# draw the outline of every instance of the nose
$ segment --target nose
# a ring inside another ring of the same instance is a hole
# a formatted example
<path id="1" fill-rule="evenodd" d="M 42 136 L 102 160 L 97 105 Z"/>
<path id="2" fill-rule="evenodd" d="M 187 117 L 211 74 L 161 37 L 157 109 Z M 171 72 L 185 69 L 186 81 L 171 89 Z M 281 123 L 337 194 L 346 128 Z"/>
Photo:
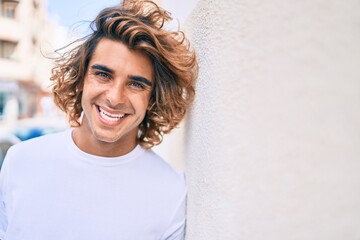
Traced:
<path id="1" fill-rule="evenodd" d="M 119 107 L 125 103 L 126 101 L 126 91 L 125 87 L 121 84 L 114 84 L 110 86 L 109 87 L 109 88 L 106 95 L 107 101 L 110 106 L 108 107 L 111 107 L 115 109 Z"/>

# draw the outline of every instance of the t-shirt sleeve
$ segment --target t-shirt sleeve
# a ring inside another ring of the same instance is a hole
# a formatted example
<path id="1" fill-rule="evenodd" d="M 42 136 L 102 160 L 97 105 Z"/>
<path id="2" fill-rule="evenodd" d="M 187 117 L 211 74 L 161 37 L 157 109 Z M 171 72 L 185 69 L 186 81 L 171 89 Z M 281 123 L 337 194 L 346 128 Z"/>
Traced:
<path id="1" fill-rule="evenodd" d="M 5 157 L 2 167 L 0 171 L 0 240 L 5 238 L 5 232 L 7 228 L 7 218 L 5 206 L 5 189 L 6 185 L 7 167 L 7 160 Z"/>
<path id="2" fill-rule="evenodd" d="M 185 237 L 186 216 L 186 205 L 187 195 L 185 183 L 184 184 L 184 190 L 181 197 L 178 205 L 175 210 L 170 224 L 166 231 L 163 235 L 161 239 L 162 240 L 183 240 Z"/>
<path id="3" fill-rule="evenodd" d="M 172 220 L 171 224 L 161 239 L 162 240 L 183 240 L 185 235 L 186 215 L 186 198 L 185 196 L 182 202 L 178 208 Z"/>

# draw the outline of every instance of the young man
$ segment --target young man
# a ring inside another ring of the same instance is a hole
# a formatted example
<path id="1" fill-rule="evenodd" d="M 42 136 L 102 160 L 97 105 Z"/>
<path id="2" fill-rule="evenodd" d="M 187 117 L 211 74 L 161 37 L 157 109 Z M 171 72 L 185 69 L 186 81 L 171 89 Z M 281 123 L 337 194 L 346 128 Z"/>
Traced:
<path id="1" fill-rule="evenodd" d="M 161 142 L 163 134 L 170 132 L 183 118 L 194 95 L 194 84 L 197 74 L 197 64 L 195 56 L 183 34 L 179 32 L 170 32 L 162 29 L 164 22 L 170 19 L 169 14 L 150 1 L 125 1 L 122 5 L 104 9 L 93 22 L 93 31 L 82 44 L 71 50 L 58 59 L 52 74 L 54 98 L 57 105 L 68 114 L 69 120 L 73 127 L 67 131 L 33 139 L 15 145 L 8 152 L 0 175 L 0 239 L 5 240 L 25 239 L 30 240 L 100 240 L 138 240 L 184 239 L 186 189 L 183 175 L 176 172 L 149 148 Z"/>

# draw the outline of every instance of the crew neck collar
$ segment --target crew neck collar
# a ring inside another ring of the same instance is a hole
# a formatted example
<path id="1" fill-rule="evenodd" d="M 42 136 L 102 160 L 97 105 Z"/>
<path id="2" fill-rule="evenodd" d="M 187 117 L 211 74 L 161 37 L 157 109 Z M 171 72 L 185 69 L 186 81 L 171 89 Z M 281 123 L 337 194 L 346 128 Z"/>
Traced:
<path id="1" fill-rule="evenodd" d="M 65 136 L 67 144 L 70 149 L 70 151 L 76 155 L 82 160 L 91 163 L 99 165 L 108 166 L 122 164 L 126 163 L 135 159 L 141 154 L 146 151 L 139 145 L 137 145 L 133 150 L 126 154 L 121 156 L 115 157 L 104 157 L 90 154 L 83 151 L 76 145 L 73 139 L 72 134 L 74 129 L 72 128 L 71 128 L 66 131 L 65 132 Z"/>

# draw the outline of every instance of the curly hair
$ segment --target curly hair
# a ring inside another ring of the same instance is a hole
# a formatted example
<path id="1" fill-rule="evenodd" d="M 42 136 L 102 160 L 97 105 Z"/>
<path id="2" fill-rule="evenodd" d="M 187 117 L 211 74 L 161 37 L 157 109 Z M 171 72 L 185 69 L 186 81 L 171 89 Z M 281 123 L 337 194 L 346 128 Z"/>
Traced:
<path id="1" fill-rule="evenodd" d="M 119 6 L 104 8 L 90 25 L 92 33 L 80 40 L 81 44 L 68 51 L 56 59 L 51 78 L 53 82 L 53 95 L 56 105 L 67 114 L 72 127 L 80 126 L 80 117 L 82 113 L 81 99 L 82 95 L 82 88 L 90 60 L 99 41 L 104 38 L 120 41 L 130 49 L 139 50 L 148 55 L 153 63 L 155 78 L 155 84 L 152 91 L 149 104 L 151 108 L 147 111 L 143 120 L 139 127 L 139 144 L 147 149 L 161 143 L 164 134 L 169 133 L 184 117 L 189 106 L 194 99 L 195 91 L 194 87 L 198 72 L 198 65 L 195 53 L 191 48 L 188 40 L 182 31 L 170 31 L 164 29 L 164 23 L 172 19 L 169 13 L 151 1 L 141 0 L 126 0 Z"/>

